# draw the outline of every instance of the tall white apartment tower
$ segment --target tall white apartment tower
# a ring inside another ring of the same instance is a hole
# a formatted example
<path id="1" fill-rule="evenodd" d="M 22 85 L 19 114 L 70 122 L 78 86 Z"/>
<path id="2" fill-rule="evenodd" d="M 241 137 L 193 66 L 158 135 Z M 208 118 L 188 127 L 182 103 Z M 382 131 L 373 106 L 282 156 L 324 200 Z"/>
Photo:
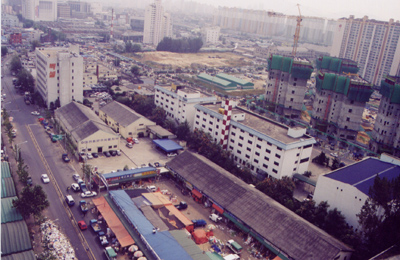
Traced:
<path id="1" fill-rule="evenodd" d="M 26 19 L 32 20 L 35 21 L 56 21 L 57 19 L 57 0 L 22 0 L 22 16 Z"/>
<path id="2" fill-rule="evenodd" d="M 63 106 L 73 101 L 83 102 L 83 57 L 79 55 L 79 51 L 66 48 L 37 48 L 36 51 L 37 71 L 36 86 L 38 91 L 44 100 L 46 105 L 50 108 L 52 102 L 54 106 L 58 103 L 57 101 L 59 98 L 60 106 Z"/>
<path id="3" fill-rule="evenodd" d="M 172 36 L 172 25 L 171 21 L 170 14 L 164 12 L 164 10 L 161 4 L 161 0 L 156 0 L 147 7 L 145 11 L 144 30 L 143 43 L 148 44 L 157 45 L 164 37 Z"/>
<path id="4" fill-rule="evenodd" d="M 355 19 L 353 15 L 348 18 L 343 18 L 338 20 L 334 34 L 334 38 L 331 52 L 331 56 L 353 60 L 357 62 L 360 69 L 359 74 L 361 77 L 375 85 L 380 85 L 383 78 L 387 75 L 396 75 L 397 70 L 399 69 L 400 57 L 400 22 L 392 19 L 387 22 L 373 20 L 369 20 L 367 16 L 361 19 Z"/>

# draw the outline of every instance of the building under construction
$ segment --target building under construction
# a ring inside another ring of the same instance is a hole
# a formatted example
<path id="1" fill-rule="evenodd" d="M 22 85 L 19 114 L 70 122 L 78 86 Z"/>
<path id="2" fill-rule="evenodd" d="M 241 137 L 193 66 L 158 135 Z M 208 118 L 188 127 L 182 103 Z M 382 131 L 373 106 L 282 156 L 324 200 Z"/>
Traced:
<path id="1" fill-rule="evenodd" d="M 270 55 L 268 62 L 269 77 L 266 83 L 266 92 L 265 99 L 269 110 L 278 114 L 291 118 L 299 118 L 301 114 L 301 111 L 306 90 L 307 90 L 307 82 L 310 78 L 313 68 L 311 62 L 305 58 L 291 57 L 285 57 L 278 55 Z"/>
<path id="2" fill-rule="evenodd" d="M 373 140 L 370 143 L 370 149 L 375 152 L 381 153 L 385 152 L 393 154 L 396 156 L 400 156 L 400 85 L 400 77 L 390 76 L 386 76 L 384 80 L 382 80 L 380 92 L 382 96 L 372 135 Z"/>
<path id="3" fill-rule="evenodd" d="M 313 109 L 311 121 L 312 126 L 319 130 L 343 139 L 355 140 L 361 124 L 365 103 L 369 101 L 370 96 L 373 92 L 372 85 L 357 75 L 358 70 L 356 62 L 349 60 L 325 56 L 317 59 L 316 63 L 318 70 L 316 77 L 316 94 L 313 103 Z"/>

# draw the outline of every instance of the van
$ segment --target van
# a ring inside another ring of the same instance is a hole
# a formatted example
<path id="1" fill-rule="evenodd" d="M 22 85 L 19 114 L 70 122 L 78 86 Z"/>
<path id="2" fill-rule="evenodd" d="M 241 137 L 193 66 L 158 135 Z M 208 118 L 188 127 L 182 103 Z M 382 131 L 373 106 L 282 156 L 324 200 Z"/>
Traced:
<path id="1" fill-rule="evenodd" d="M 66 195 L 65 199 L 67 204 L 70 206 L 73 206 L 75 203 L 73 197 L 70 195 Z"/>
<path id="2" fill-rule="evenodd" d="M 243 248 L 238 243 L 233 240 L 228 240 L 226 245 L 236 254 L 240 254 L 242 252 Z"/>
<path id="3" fill-rule="evenodd" d="M 151 192 L 155 192 L 157 190 L 156 186 L 152 185 L 153 186 L 147 186 L 146 189 Z"/>

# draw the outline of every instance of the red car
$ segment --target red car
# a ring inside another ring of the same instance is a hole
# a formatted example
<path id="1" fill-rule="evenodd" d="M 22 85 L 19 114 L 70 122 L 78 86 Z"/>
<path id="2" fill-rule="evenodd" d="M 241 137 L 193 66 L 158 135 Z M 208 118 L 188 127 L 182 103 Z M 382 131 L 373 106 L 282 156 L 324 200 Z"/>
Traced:
<path id="1" fill-rule="evenodd" d="M 78 225 L 81 230 L 86 230 L 87 228 L 87 226 L 84 220 L 82 220 L 78 222 Z"/>

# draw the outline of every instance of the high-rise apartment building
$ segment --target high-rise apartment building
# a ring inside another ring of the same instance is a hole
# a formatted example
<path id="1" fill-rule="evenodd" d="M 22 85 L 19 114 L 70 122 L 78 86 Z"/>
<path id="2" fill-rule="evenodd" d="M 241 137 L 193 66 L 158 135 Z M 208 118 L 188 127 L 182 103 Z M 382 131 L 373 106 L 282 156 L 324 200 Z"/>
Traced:
<path id="1" fill-rule="evenodd" d="M 37 48 L 36 51 L 37 74 L 36 83 L 36 88 L 41 95 L 47 107 L 51 107 L 51 103 L 55 105 L 59 102 L 60 106 L 63 106 L 73 101 L 83 102 L 83 86 L 82 82 L 83 78 L 83 57 L 79 55 L 79 51 L 66 48 Z"/>
<path id="2" fill-rule="evenodd" d="M 293 118 L 300 118 L 304 98 L 307 87 L 307 81 L 310 77 L 313 70 L 311 62 L 307 59 L 295 57 L 296 58 L 289 57 L 285 57 L 278 55 L 271 55 L 268 60 L 268 64 L 269 76 L 266 83 L 266 89 L 265 100 L 270 110 L 286 117 Z"/>
<path id="3" fill-rule="evenodd" d="M 161 4 L 161 0 L 156 0 L 147 7 L 145 11 L 144 30 L 143 43 L 148 44 L 157 45 L 164 37 L 168 37 L 172 36 L 172 26 L 170 14 L 164 12 L 163 6 Z"/>
<path id="4" fill-rule="evenodd" d="M 382 95 L 372 135 L 372 139 L 370 143 L 370 150 L 380 153 L 385 152 L 389 152 L 397 156 L 400 156 L 400 77 L 392 76 L 386 76 L 384 80 L 382 80 L 380 92 Z"/>
<path id="5" fill-rule="evenodd" d="M 262 10 L 253 10 L 236 8 L 220 7 L 214 16 L 213 25 L 221 27 L 221 29 L 228 29 L 263 36 L 282 38 L 291 42 L 293 41 L 293 36 L 295 33 L 297 22 L 297 16 L 290 16 L 280 13 Z M 299 42 L 304 42 L 327 45 L 331 45 L 332 43 L 336 21 L 323 18 L 311 17 L 304 16 L 302 19 Z"/>
<path id="6" fill-rule="evenodd" d="M 218 27 L 207 27 L 202 29 L 202 38 L 204 43 L 218 44 L 219 39 L 220 35 L 220 28 Z"/>
<path id="7" fill-rule="evenodd" d="M 325 56 L 317 59 L 316 63 L 319 70 L 316 76 L 316 92 L 313 104 L 313 108 L 311 122 L 314 128 L 343 139 L 356 140 L 357 133 L 360 129 L 365 103 L 369 101 L 370 96 L 373 92 L 372 85 L 356 74 L 358 70 L 357 65 L 354 61 Z"/>
<path id="8" fill-rule="evenodd" d="M 389 75 L 395 75 L 399 69 L 400 59 L 400 22 L 392 19 L 387 22 L 372 20 L 365 16 L 361 19 L 357 19 L 353 17 L 339 19 L 337 23 L 331 52 L 331 56 L 353 60 L 357 62 L 360 69 L 359 74 L 361 77 L 375 85 L 379 85 L 384 76 Z"/>
<path id="9" fill-rule="evenodd" d="M 22 16 L 26 19 L 27 19 L 35 21 L 56 21 L 57 19 L 57 0 L 22 0 Z"/>

